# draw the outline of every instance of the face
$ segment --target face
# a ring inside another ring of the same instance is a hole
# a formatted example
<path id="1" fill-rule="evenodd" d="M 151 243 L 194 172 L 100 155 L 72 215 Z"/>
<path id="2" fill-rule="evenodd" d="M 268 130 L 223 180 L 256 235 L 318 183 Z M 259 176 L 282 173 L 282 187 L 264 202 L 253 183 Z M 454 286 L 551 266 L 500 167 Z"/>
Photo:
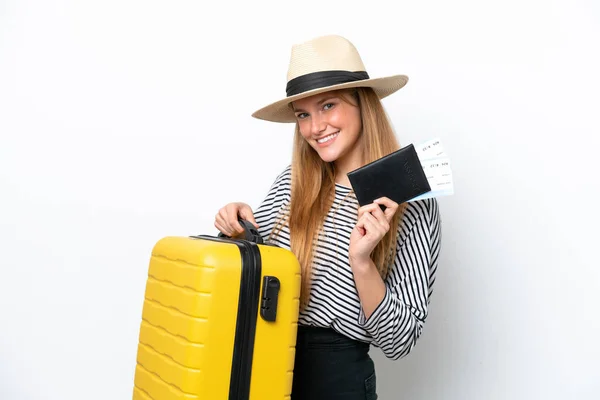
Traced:
<path id="1" fill-rule="evenodd" d="M 359 152 L 357 143 L 362 128 L 359 107 L 349 103 L 336 92 L 327 92 L 293 102 L 293 106 L 301 135 L 319 155 L 325 162 L 340 162 L 345 159 L 354 158 Z"/>

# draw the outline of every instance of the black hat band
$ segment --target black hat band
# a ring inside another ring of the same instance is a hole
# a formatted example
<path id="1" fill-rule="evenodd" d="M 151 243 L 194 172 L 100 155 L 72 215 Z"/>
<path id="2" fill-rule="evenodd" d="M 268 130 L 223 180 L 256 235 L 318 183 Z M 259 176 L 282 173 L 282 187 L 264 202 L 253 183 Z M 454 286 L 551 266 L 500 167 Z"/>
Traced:
<path id="1" fill-rule="evenodd" d="M 286 92 L 288 97 L 311 90 L 334 85 L 369 79 L 369 74 L 365 71 L 360 71 L 354 72 L 339 70 L 332 71 L 322 71 L 311 73 L 297 77 L 289 81 L 286 87 Z"/>

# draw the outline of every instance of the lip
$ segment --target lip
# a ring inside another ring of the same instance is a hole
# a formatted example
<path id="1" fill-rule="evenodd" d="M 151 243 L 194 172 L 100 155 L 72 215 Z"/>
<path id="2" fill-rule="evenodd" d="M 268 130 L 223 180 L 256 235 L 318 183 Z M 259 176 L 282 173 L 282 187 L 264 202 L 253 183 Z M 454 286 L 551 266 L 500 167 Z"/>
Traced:
<path id="1" fill-rule="evenodd" d="M 330 136 L 331 134 L 329 134 L 315 140 L 317 146 L 321 147 L 325 147 L 329 146 L 335 142 L 340 133 L 340 131 L 339 131 L 332 133 L 337 135 L 333 138 L 323 143 L 319 143 L 318 140 L 324 137 Z"/>

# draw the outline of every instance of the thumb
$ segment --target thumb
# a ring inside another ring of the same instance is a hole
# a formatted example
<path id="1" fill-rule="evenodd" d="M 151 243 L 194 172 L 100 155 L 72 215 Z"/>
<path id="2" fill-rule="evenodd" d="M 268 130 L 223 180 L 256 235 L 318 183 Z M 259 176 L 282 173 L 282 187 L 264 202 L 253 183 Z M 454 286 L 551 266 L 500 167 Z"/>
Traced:
<path id="1" fill-rule="evenodd" d="M 242 218 L 250 222 L 258 229 L 259 227 L 253 215 L 253 213 L 250 207 L 246 206 L 242 208 L 241 208 L 239 213 Z"/>

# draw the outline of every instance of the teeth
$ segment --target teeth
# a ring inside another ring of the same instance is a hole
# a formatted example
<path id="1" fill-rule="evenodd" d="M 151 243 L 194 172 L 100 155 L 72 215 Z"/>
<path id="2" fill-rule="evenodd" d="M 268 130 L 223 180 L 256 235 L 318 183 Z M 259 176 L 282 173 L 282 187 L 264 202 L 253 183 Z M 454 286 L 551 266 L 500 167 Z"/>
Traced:
<path id="1" fill-rule="evenodd" d="M 335 133 L 325 137 L 318 140 L 318 143 L 322 143 L 326 142 L 330 140 L 336 136 L 337 136 L 339 132 L 337 132 Z"/>

